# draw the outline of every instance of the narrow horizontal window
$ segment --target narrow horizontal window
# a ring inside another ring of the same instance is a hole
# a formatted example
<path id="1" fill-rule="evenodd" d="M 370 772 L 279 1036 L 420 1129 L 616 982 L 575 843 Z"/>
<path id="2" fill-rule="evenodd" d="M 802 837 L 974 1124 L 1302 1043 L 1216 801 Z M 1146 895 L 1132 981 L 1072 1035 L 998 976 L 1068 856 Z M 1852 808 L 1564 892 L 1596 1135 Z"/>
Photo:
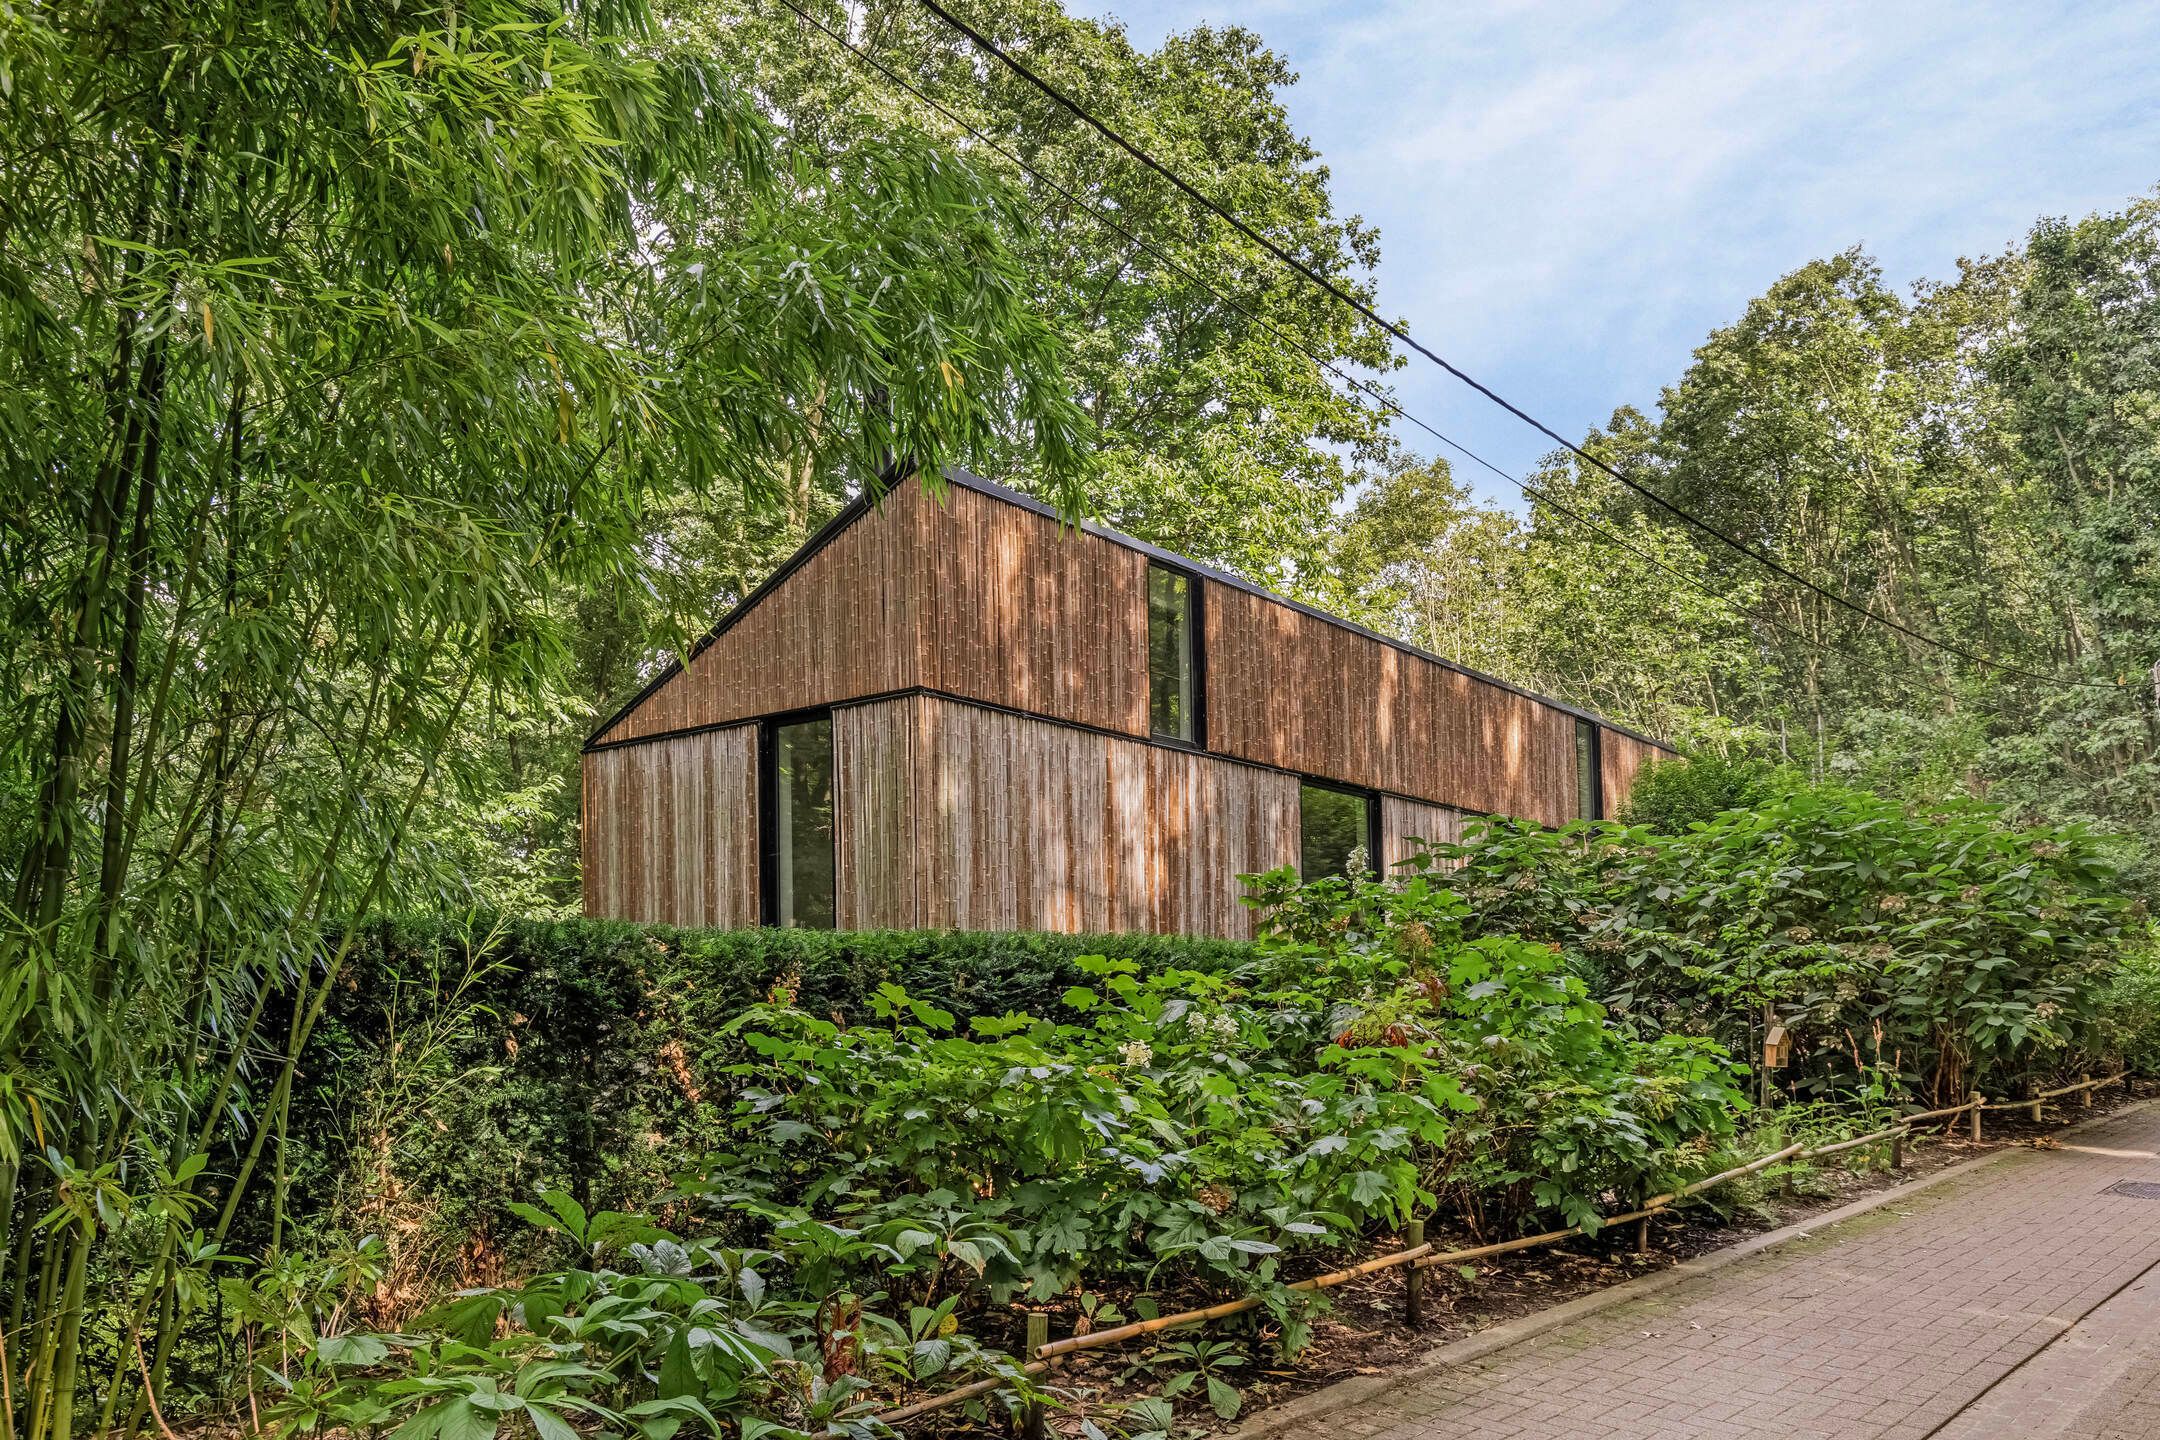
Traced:
<path id="1" fill-rule="evenodd" d="M 777 830 L 771 850 L 777 872 L 774 889 L 774 923 L 788 927 L 833 928 L 836 922 L 835 847 L 833 796 L 833 724 L 829 715 L 775 727 L 773 771 L 778 791 L 772 817 Z"/>
<path id="2" fill-rule="evenodd" d="M 1300 785 L 1300 807 L 1301 877 L 1308 881 L 1328 876 L 1348 876 L 1353 870 L 1370 871 L 1376 868 L 1373 853 L 1376 810 L 1372 797 L 1362 792 L 1309 782 Z"/>
<path id="3" fill-rule="evenodd" d="M 1200 744 L 1193 582 L 1189 576 L 1163 566 L 1148 566 L 1149 730 L 1155 737 Z"/>

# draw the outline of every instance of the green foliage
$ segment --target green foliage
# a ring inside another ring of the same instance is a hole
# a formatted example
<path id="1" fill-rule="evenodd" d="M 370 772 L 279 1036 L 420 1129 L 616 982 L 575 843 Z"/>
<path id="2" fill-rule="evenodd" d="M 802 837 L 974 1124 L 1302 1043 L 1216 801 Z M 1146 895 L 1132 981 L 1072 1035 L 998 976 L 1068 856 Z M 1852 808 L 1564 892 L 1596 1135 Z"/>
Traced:
<path id="1" fill-rule="evenodd" d="M 557 892 L 565 846 L 521 761 L 497 765 L 482 736 L 527 753 L 584 719 L 571 626 L 578 596 L 661 589 L 670 555 L 651 541 L 656 510 L 708 495 L 749 516 L 786 510 L 797 475 L 845 490 L 890 467 L 1023 456 L 1037 488 L 1077 514 L 1092 470 L 1090 431 L 1016 245 L 1028 214 L 1000 178 L 910 129 L 864 138 L 841 154 L 807 151 L 674 8 L 634 0 L 152 4 L 113 8 L 37 5 L 0 10 L 0 552 L 0 924 L 0 1281 L 17 1440 L 64 1440 L 77 1426 L 134 1435 L 173 1365 L 190 1252 L 221 1247 L 257 1200 L 269 1214 L 251 1237 L 276 1256 L 300 1160 L 290 1147 L 301 1065 L 351 953 L 324 922 L 461 897 L 475 881 L 521 903 Z"/>
<path id="2" fill-rule="evenodd" d="M 2160 935 L 2150 932 L 2131 942 L 2119 966 L 2112 972 L 2100 997 L 2093 1047 L 2099 1056 L 2145 1076 L 2160 1075 Z"/>
<path id="3" fill-rule="evenodd" d="M 1855 1094 L 1885 1072 L 1908 1093 L 1955 1099 L 1974 1085 L 2002 1095 L 2073 1064 L 2095 1047 L 2098 1009 L 2133 915 L 2109 846 L 2081 826 L 2014 828 L 1992 806 L 1958 801 L 1924 812 L 1841 786 L 1784 785 L 1746 810 L 1727 811 L 1677 836 L 1631 826 L 1578 824 L 1553 832 L 1503 820 L 1480 824 L 1461 847 L 1440 847 L 1427 863 L 1459 859 L 1462 868 L 1431 871 L 1476 906 L 1478 927 L 1556 943 L 1617 1011 L 1664 1032 L 1710 1034 L 1740 1054 L 1755 1050 L 1766 1012 L 1792 1033 L 1796 1058 L 1781 1082 L 1797 1095 Z"/>
<path id="4" fill-rule="evenodd" d="M 1410 1047 L 1459 1076 L 1472 1103 L 1456 1118 L 1444 1147 L 1424 1168 L 1430 1184 L 1479 1227 L 1506 1233 L 1540 1214 L 1594 1227 L 1603 1197 L 1629 1197 L 1691 1174 L 1704 1152 L 1728 1135 L 1744 1104 L 1738 1071 L 1717 1043 L 1684 1033 L 1641 1033 L 1595 1001 L 1554 944 L 1491 931 L 1466 941 L 1475 912 L 1438 872 L 1385 881 L 1364 877 L 1300 884 L 1288 870 L 1260 878 L 1257 895 L 1270 919 L 1272 950 L 1307 982 L 1338 1031 L 1337 1044 Z"/>
<path id="5" fill-rule="evenodd" d="M 1209 1295 L 1256 1293 L 1283 1349 L 1303 1346 L 1316 1297 L 1288 1289 L 1291 1279 L 1441 1206 L 1494 1235 L 1549 1217 L 1594 1225 L 1599 1212 L 1687 1177 L 1732 1137 L 1739 1073 L 1708 1040 L 1637 1036 L 1610 1019 L 1551 947 L 1508 937 L 1463 938 L 1464 900 L 1421 876 L 1389 885 L 1362 874 L 1303 885 L 1287 870 L 1256 881 L 1270 936 L 1253 946 L 1131 937 L 1109 958 L 1074 937 L 778 932 L 693 933 L 589 923 L 370 927 L 352 973 L 374 1002 L 340 1006 L 330 1094 L 412 1065 L 380 1127 L 331 1222 L 355 1219 L 388 1194 L 428 1198 L 460 1244 L 508 1231 L 506 1268 L 537 1280 L 485 1284 L 392 1329 L 339 1331 L 310 1269 L 265 1270 L 251 1288 L 232 1279 L 236 1316 L 279 1337 L 262 1379 L 292 1424 L 488 1435 L 511 1414 L 540 1432 L 583 1415 L 663 1439 L 681 1422 L 847 1429 L 891 1397 L 1010 1373 L 1015 1300 L 1116 1321 L 1108 1292 L 1151 1314 Z M 1161 1400 L 1236 1414 L 1238 1353 L 1205 1337 L 1154 1353 Z M 379 1297 L 415 1271 L 411 1228 L 392 1224 L 392 1243 L 349 1272 Z M 302 1114 L 303 1146 L 325 1140 L 334 1115 Z"/>
<path id="6" fill-rule="evenodd" d="M 505 1428 L 547 1440 L 569 1440 L 599 1424 L 613 1433 L 668 1440 L 680 1433 L 864 1435 L 879 1390 L 992 1374 L 1026 1395 L 1035 1392 L 1016 1365 L 956 1330 L 951 1304 L 888 1314 L 875 1307 L 888 1297 L 835 1293 L 819 1282 L 833 1250 L 873 1250 L 841 1233 L 811 1226 L 780 1238 L 775 1249 L 746 1249 L 672 1234 L 641 1215 L 590 1213 L 566 1192 L 549 1190 L 519 1213 L 573 1246 L 577 1262 L 518 1283 L 466 1290 L 419 1316 L 401 1333 L 330 1333 L 257 1367 L 273 1399 L 266 1418 L 297 1432 L 392 1430 L 402 1440 L 491 1440 Z"/>
<path id="7" fill-rule="evenodd" d="M 1617 818 L 1624 825 L 1636 825 L 1667 834 L 1679 834 L 1695 823 L 1708 821 L 1725 811 L 1749 808 L 1770 796 L 1777 786 L 1770 765 L 1760 760 L 1705 754 L 1690 760 L 1653 761 L 1639 772 Z"/>
<path id="8" fill-rule="evenodd" d="M 1449 657 L 1687 744 L 1692 754 L 1761 755 L 1925 807 L 1958 796 L 1988 798 L 2021 822 L 2088 825 L 2129 835 L 2124 884 L 2160 900 L 2160 714 L 2151 679 L 2160 651 L 2160 371 L 2160 196 L 2076 220 L 2044 220 L 2007 253 L 1965 262 L 1944 282 L 1898 287 L 1858 248 L 1815 260 L 1781 278 L 1703 342 L 1655 406 L 1622 406 L 1583 446 L 1759 552 L 1899 624 L 2008 665 L 1980 664 L 1918 642 L 1736 552 L 1570 455 L 1555 454 L 1529 480 L 1555 503 L 1531 503 L 1527 518 L 1472 502 L 1441 465 L 1384 467 L 1336 527 L 1333 604 Z"/>
<path id="9" fill-rule="evenodd" d="M 749 1008 L 788 997 L 808 1015 L 854 1024 L 871 1019 L 881 986 L 896 985 L 964 1018 L 1026 1009 L 1071 1020 L 1059 997 L 1088 978 L 1076 959 L 1112 947 L 1148 969 L 1225 970 L 1252 960 L 1251 946 L 1182 937 L 1091 937 L 965 932 L 688 931 L 605 922 L 476 920 L 454 923 L 415 919 L 375 922 L 356 931 L 348 973 L 304 1059 L 314 1086 L 296 1096 L 291 1126 L 294 1194 L 318 1198 L 296 1218 L 306 1226 L 380 1227 L 389 1247 L 390 1277 L 375 1313 L 390 1324 L 433 1288 L 550 1264 L 548 1249 L 512 1219 L 512 1207 L 540 1188 L 568 1188 L 585 1204 L 618 1211 L 650 1205 L 706 1148 L 729 1112 L 736 1081 L 722 1071 L 748 1053 L 720 1035 Z M 237 1239 L 263 1243 L 271 1221 L 259 1205 L 238 1215 Z"/>
<path id="10" fill-rule="evenodd" d="M 1420 1051 L 1383 1058 L 1328 1043 L 1322 1010 L 1300 994 L 1252 991 L 1230 978 L 1171 971 L 1142 976 L 1129 960 L 1083 959 L 1089 981 L 1062 997 L 1085 1020 L 1063 1025 L 1019 1015 L 977 1017 L 961 1035 L 950 1016 L 892 987 L 878 998 L 880 1025 L 840 1029 L 797 1010 L 752 1012 L 739 1021 L 756 1059 L 733 1068 L 747 1082 L 715 1185 L 804 1206 L 821 1219 L 892 1244 L 903 1260 L 891 1273 L 920 1272 L 919 1304 L 942 1299 L 939 1285 L 979 1277 L 995 1301 L 1021 1291 L 1046 1301 L 1078 1284 L 1143 1283 L 1195 1271 L 1215 1284 L 1267 1286 L 1277 1279 L 1282 1252 L 1307 1244 L 1349 1244 L 1368 1222 L 1398 1222 L 1426 1203 L 1415 1153 L 1445 1144 L 1451 1112 L 1470 1107 L 1455 1076 Z"/>

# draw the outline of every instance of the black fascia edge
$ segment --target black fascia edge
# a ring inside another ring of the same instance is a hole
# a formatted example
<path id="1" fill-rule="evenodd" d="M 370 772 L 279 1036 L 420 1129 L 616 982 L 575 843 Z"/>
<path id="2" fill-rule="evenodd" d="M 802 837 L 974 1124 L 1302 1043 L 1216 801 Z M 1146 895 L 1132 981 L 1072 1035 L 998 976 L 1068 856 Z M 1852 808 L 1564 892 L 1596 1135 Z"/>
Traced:
<path id="1" fill-rule="evenodd" d="M 1595 713 L 1537 693 L 1270 590 L 1243 577 L 1226 572 L 1091 521 L 1081 521 L 1078 528 L 1165 565 L 1242 592 L 1375 641 L 1407 655 L 1677 755 L 1673 744 L 1611 721 Z M 877 506 L 886 492 L 868 490 L 847 503 L 835 516 L 698 640 L 688 655 L 692 662 L 850 525 Z M 1071 527 L 1072 521 L 1054 507 L 1030 495 L 952 465 L 942 471 L 943 481 L 997 499 Z M 684 660 L 673 660 L 589 735 L 582 750 L 594 751 L 600 739 L 684 668 Z"/>
<path id="2" fill-rule="evenodd" d="M 694 643 L 687 658 L 692 662 L 848 527 L 878 504 L 883 495 L 866 490 L 848 503 Z M 683 670 L 686 661 L 680 657 L 671 661 L 588 735 L 581 749 L 589 753 L 598 747 L 603 736 L 645 703 L 656 691 Z"/>

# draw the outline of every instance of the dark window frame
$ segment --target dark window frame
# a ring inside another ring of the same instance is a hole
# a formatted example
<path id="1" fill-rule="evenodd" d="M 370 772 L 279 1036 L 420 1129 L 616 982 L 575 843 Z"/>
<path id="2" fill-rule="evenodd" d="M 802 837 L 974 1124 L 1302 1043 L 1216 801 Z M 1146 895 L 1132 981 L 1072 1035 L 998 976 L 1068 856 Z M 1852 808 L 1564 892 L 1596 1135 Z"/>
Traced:
<path id="1" fill-rule="evenodd" d="M 1574 753 L 1577 768 L 1576 799 L 1578 809 L 1585 811 L 1579 818 L 1594 820 L 1607 819 L 1602 780 L 1602 725 L 1579 716 L 1575 718 Z"/>
<path id="2" fill-rule="evenodd" d="M 1365 806 L 1365 827 L 1364 847 L 1367 852 L 1368 873 L 1376 877 L 1385 877 L 1387 870 L 1382 852 L 1383 827 L 1381 809 L 1384 793 L 1376 790 L 1301 772 L 1297 776 L 1299 788 L 1299 875 L 1306 881 L 1315 877 L 1304 876 L 1305 812 L 1303 793 L 1307 787 L 1359 799 Z"/>
<path id="3" fill-rule="evenodd" d="M 1148 742 L 1203 753 L 1207 751 L 1207 659 L 1205 639 L 1205 579 L 1189 569 L 1149 557 L 1145 564 L 1149 579 L 1158 570 L 1185 580 L 1185 614 L 1189 637 L 1187 651 L 1189 658 L 1192 738 L 1157 732 L 1153 724 L 1153 610 L 1151 585 L 1144 586 L 1143 601 L 1149 631 L 1145 674 L 1148 691 Z"/>
<path id="4" fill-rule="evenodd" d="M 837 883 L 840 818 L 838 735 L 834 705 L 812 707 L 765 716 L 758 719 L 757 758 L 759 925 L 773 929 L 784 925 L 780 909 L 779 800 L 778 732 L 786 727 L 823 720 L 832 726 L 834 785 L 832 831 L 833 867 Z M 838 927 L 838 895 L 836 882 L 834 901 L 834 929 Z"/>

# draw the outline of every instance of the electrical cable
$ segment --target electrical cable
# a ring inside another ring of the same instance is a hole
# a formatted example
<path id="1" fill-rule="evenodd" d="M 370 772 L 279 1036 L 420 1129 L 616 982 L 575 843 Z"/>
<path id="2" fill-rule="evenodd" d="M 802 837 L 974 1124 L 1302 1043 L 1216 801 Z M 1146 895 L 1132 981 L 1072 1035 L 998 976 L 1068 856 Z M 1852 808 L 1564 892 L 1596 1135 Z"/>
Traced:
<path id="1" fill-rule="evenodd" d="M 1763 551 L 1686 510 L 1561 434 L 1413 337 L 1399 324 L 1383 318 L 1372 306 L 1317 271 L 1117 131 L 935 0 L 918 0 L 924 8 L 1139 163 L 1155 173 L 1286 266 L 1494 404 L 1655 505 L 1784 578 L 1868 620 L 1971 663 L 2044 683 L 2090 689 L 2119 690 L 2123 684 L 2041 674 L 1957 645 L 1920 631 L 1805 577 Z"/>
<path id="2" fill-rule="evenodd" d="M 1272 331 L 1327 372 L 1370 397 L 1378 405 L 1421 430 L 1565 519 L 1572 521 L 1608 544 L 1640 559 L 1740 616 L 1824 653 L 1854 658 L 1851 653 L 1745 606 L 1628 541 L 1534 485 L 1515 476 L 1409 411 L 1381 388 L 1346 371 L 1301 338 L 1208 283 L 1174 257 L 1124 225 L 1104 209 L 1033 166 L 896 71 L 791 0 L 777 2 L 867 66 L 932 109 L 988 149 L 1084 211 L 1090 217 L 1248 319 Z"/>

